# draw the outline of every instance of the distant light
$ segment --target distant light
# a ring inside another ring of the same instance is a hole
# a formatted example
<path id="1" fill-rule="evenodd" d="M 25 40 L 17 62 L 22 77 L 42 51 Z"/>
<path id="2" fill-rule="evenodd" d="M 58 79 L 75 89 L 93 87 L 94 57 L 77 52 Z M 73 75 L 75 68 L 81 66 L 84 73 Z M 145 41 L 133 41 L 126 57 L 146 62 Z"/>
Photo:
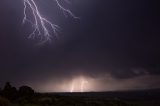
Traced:
<path id="1" fill-rule="evenodd" d="M 86 78 L 82 77 L 77 77 L 73 79 L 71 83 L 70 92 L 85 92 L 88 86 L 86 85 L 89 83 Z"/>

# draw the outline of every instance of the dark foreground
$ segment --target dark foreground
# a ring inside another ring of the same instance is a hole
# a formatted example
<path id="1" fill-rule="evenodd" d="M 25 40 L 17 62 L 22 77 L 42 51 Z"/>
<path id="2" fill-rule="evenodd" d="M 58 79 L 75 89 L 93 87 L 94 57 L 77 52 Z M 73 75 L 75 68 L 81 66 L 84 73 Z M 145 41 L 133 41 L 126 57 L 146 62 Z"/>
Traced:
<path id="1" fill-rule="evenodd" d="M 155 89 L 157 90 L 134 91 L 116 92 L 99 92 L 81 93 L 35 93 L 34 95 L 30 96 L 26 96 L 20 97 L 13 101 L 11 101 L 9 100 L 4 97 L 0 97 L 0 106 L 160 106 L 160 91 L 159 89 Z"/>

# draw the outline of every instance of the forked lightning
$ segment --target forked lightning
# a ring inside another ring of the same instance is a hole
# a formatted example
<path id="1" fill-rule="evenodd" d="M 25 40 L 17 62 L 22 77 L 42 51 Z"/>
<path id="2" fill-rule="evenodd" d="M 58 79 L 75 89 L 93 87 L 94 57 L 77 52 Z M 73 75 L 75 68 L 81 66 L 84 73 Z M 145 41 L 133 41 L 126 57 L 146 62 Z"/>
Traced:
<path id="1" fill-rule="evenodd" d="M 57 32 L 59 27 L 57 27 L 59 26 L 53 23 L 43 16 L 41 14 L 39 10 L 39 7 L 37 5 L 36 0 L 23 0 L 24 6 L 24 14 L 23 23 L 29 22 L 32 26 L 33 27 L 33 31 L 30 33 L 29 38 L 32 38 L 39 37 L 43 42 L 50 41 L 53 35 L 57 38 L 58 37 Z M 63 10 L 63 12 L 65 16 L 69 15 L 74 18 L 79 18 L 75 16 L 70 10 L 63 7 L 59 1 L 60 0 L 54 0 L 57 5 L 57 7 L 59 7 L 62 12 Z M 33 16 L 33 21 L 28 12 L 28 9 L 31 10 L 32 14 L 31 16 Z M 64 0 L 64 1 L 68 3 L 68 1 Z"/>

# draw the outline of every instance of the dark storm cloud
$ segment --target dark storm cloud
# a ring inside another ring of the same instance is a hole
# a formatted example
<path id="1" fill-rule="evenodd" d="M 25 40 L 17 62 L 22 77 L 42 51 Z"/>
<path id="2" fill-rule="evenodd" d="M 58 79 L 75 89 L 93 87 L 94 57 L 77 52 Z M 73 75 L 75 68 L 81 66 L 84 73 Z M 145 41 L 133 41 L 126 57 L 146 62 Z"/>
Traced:
<path id="1" fill-rule="evenodd" d="M 132 1 L 122 0 L 87 0 L 89 1 L 81 0 L 73 0 L 73 4 L 69 7 L 76 15 L 80 17 L 80 20 L 75 20 L 71 18 L 64 18 L 63 14 L 56 9 L 54 4 L 46 2 L 40 1 L 39 5 L 45 5 L 41 9 L 43 14 L 52 20 L 61 26 L 61 32 L 59 33 L 60 39 L 56 40 L 49 44 L 45 44 L 41 46 L 35 46 L 37 40 L 27 39 L 28 32 L 30 32 L 30 25 L 22 25 L 23 11 L 23 6 L 22 2 L 16 3 L 12 3 L 7 0 L 3 0 L 0 5 L 0 56 L 0 82 L 11 81 L 17 85 L 24 84 L 28 84 L 33 85 L 37 83 L 37 87 L 41 86 L 48 81 L 53 80 L 53 85 L 58 83 L 61 80 L 68 80 L 74 76 L 83 75 L 88 76 L 91 78 L 100 80 L 99 84 L 102 85 L 97 89 L 105 90 L 108 86 L 104 86 L 108 81 L 104 75 L 109 75 L 111 79 L 110 83 L 114 82 L 116 86 L 110 84 L 110 88 L 114 90 L 117 86 L 120 89 L 133 87 L 139 86 L 143 88 L 150 88 L 151 86 L 158 87 L 157 83 L 159 82 L 160 66 L 159 60 L 160 49 L 159 36 L 160 20 L 159 8 L 156 2 L 145 0 L 136 0 Z M 154 78 L 157 80 L 149 80 L 149 78 Z M 129 84 L 133 81 L 132 85 Z M 142 86 L 139 85 L 143 82 Z M 119 85 L 116 83 L 122 83 Z"/>

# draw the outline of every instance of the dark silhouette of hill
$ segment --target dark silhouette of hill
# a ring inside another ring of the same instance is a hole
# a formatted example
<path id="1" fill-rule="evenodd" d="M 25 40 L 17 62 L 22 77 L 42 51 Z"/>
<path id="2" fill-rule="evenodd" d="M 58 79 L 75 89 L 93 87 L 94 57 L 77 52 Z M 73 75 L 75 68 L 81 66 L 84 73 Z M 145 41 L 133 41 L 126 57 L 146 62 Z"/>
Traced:
<path id="1" fill-rule="evenodd" d="M 104 92 L 88 92 L 80 93 L 82 92 L 69 93 L 65 92 L 67 93 L 55 93 L 63 96 L 82 96 L 93 97 L 104 98 L 115 99 L 130 100 L 160 100 L 160 89 L 158 88 L 155 89 L 151 89 L 139 90 L 121 91 L 112 91 L 106 92 L 108 91 Z"/>
<path id="2" fill-rule="evenodd" d="M 160 106 L 160 89 L 141 90 L 129 91 L 124 91 L 104 92 L 87 92 L 81 93 L 83 92 L 67 93 L 69 92 L 63 93 L 36 93 L 31 87 L 27 86 L 22 86 L 18 88 L 18 89 L 14 87 L 8 82 L 7 82 L 4 87 L 5 88 L 0 89 L 0 106 Z"/>

